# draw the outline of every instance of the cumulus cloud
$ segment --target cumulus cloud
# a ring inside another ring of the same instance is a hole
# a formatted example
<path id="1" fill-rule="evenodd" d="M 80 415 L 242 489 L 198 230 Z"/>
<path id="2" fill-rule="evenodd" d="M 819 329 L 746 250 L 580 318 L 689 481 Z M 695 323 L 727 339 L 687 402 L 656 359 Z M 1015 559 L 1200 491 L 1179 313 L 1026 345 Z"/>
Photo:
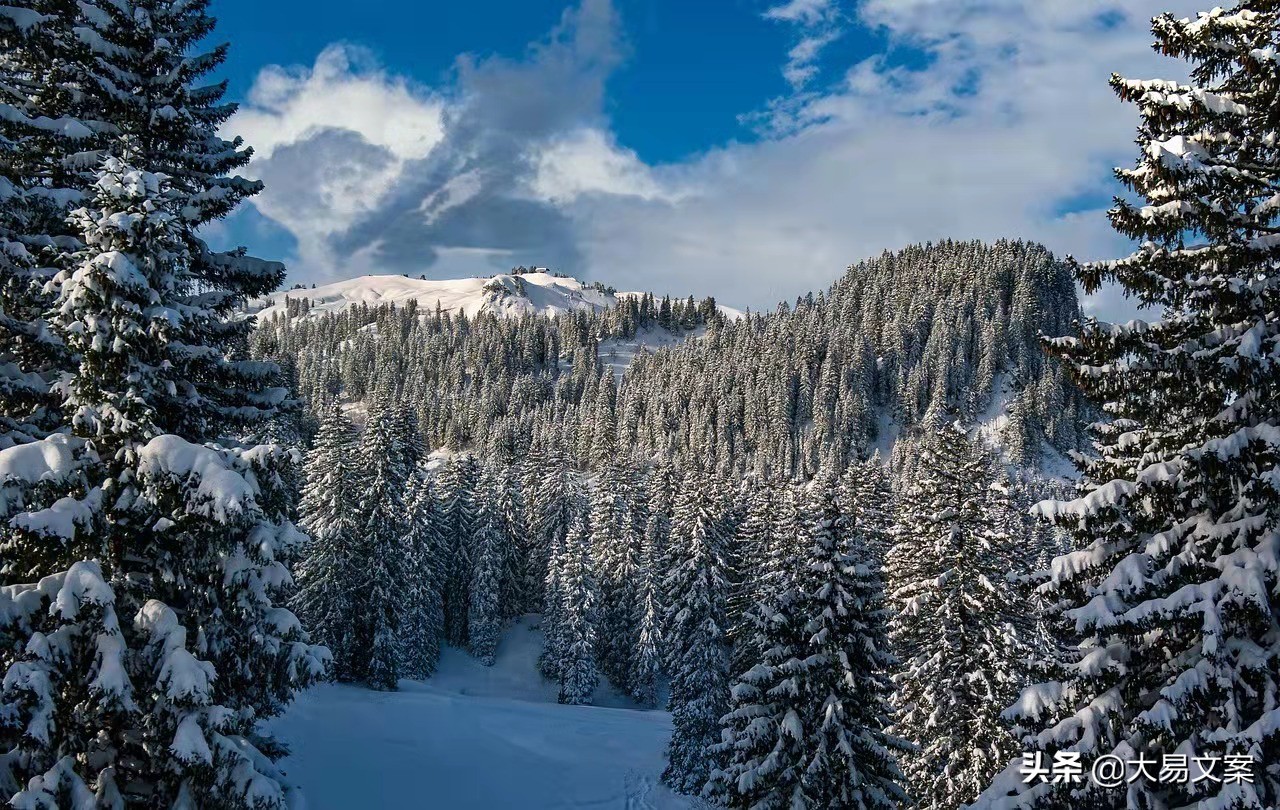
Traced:
<path id="1" fill-rule="evenodd" d="M 533 193 L 549 201 L 561 204 L 570 203 L 582 195 L 594 193 L 675 202 L 685 195 L 679 188 L 667 188 L 633 151 L 617 146 L 608 133 L 598 129 L 590 128 L 575 131 L 549 143 L 534 156 L 536 168 L 531 187 Z"/>
<path id="2" fill-rule="evenodd" d="M 407 163 L 429 156 L 444 137 L 444 102 L 429 90 L 380 70 L 366 50 L 338 43 L 325 49 L 310 68 L 267 67 L 261 71 L 230 127 L 255 148 L 255 158 L 246 173 L 263 180 L 269 191 L 253 200 L 259 211 L 298 237 L 301 268 L 315 276 L 338 272 L 337 260 L 326 240 L 372 209 L 399 182 Z"/>
<path id="3" fill-rule="evenodd" d="M 575 225 L 558 204 L 589 191 L 662 197 L 633 153 L 617 148 L 603 130 L 604 83 L 626 54 L 614 10 L 609 0 L 587 0 L 566 12 L 557 28 L 519 59 L 458 57 L 449 86 L 436 93 L 380 71 L 360 51 L 341 45 L 329 47 L 309 70 L 269 68 L 262 72 L 244 108 L 229 126 L 260 150 L 252 166 L 268 187 L 255 201 L 261 211 L 299 236 L 301 275 L 323 277 L 368 272 L 423 272 L 447 255 L 453 268 L 460 256 L 473 271 L 477 260 L 487 261 L 489 271 L 517 260 L 550 262 L 571 272 L 584 272 Z"/>
<path id="4" fill-rule="evenodd" d="M 1086 259 L 1114 255 L 1127 249 L 1104 220 L 1112 166 L 1131 162 L 1135 113 L 1114 98 L 1107 85 L 1108 73 L 1176 77 L 1180 66 L 1150 52 L 1147 19 L 1170 6 L 1191 14 L 1192 0 L 865 0 L 842 7 L 833 0 L 793 0 L 765 11 L 768 18 L 796 26 L 800 42 L 785 58 L 788 70 L 811 68 L 824 43 L 804 39 L 830 37 L 852 24 L 876 28 L 900 50 L 921 56 L 907 64 L 879 54 L 848 65 L 833 83 L 817 87 L 813 73 L 795 76 L 793 95 L 760 105 L 764 136 L 716 148 L 673 165 L 647 166 L 613 131 L 605 114 L 606 82 L 628 53 L 617 15 L 609 0 L 586 0 L 566 13 L 559 26 L 519 59 L 460 57 L 447 88 L 427 89 L 381 72 L 344 48 L 330 49 L 309 70 L 268 69 L 232 127 L 261 149 L 253 165 L 269 186 L 257 201 L 262 212 L 299 235 L 302 253 L 294 272 L 310 278 L 367 271 L 459 274 L 530 263 L 547 264 L 627 288 L 716 295 L 729 304 L 760 306 L 829 284 L 851 261 L 920 240 L 1025 237 Z M 1106 317 L 1126 311 L 1113 292 L 1085 302 Z M 346 106 L 319 102 L 341 91 L 353 102 Z"/>

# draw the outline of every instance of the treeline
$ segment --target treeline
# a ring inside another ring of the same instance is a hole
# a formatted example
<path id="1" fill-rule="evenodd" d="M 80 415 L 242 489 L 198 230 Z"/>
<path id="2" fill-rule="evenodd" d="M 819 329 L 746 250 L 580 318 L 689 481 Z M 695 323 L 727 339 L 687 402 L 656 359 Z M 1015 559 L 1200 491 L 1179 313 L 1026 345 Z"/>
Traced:
<path id="1" fill-rule="evenodd" d="M 602 679 L 651 708 L 667 690 L 675 725 L 666 780 L 678 789 L 744 803 L 802 788 L 815 805 L 853 803 L 862 791 L 936 793 L 946 807 L 975 792 L 1017 742 L 997 710 L 1029 682 L 1031 661 L 1049 654 L 1052 641 L 1017 598 L 1020 580 L 1062 549 L 1062 538 L 1026 517 L 1027 506 L 1052 486 L 1032 476 L 1010 480 L 1006 467 L 962 430 L 946 425 L 903 441 L 901 455 L 921 458 L 922 476 L 905 472 L 899 481 L 879 457 L 856 460 L 841 473 L 826 468 L 808 482 L 771 475 L 744 477 L 663 457 L 649 464 L 628 463 L 617 438 L 604 434 L 597 466 L 582 472 L 567 449 L 554 443 L 482 458 L 473 453 L 427 452 L 409 414 L 375 391 L 362 431 L 336 401 L 325 412 L 307 464 L 301 512 L 311 543 L 299 573 L 295 606 L 311 631 L 333 651 L 337 678 L 392 690 L 400 677 L 428 678 L 445 643 L 465 648 L 482 662 L 492 663 L 500 634 L 517 615 L 540 612 L 545 646 L 538 665 L 566 703 L 589 703 Z M 762 716 L 781 722 L 794 712 L 808 735 L 772 757 L 759 733 Z M 837 775 L 852 766 L 869 774 L 863 787 L 843 786 Z M 832 725 L 818 721 L 831 699 L 851 708 Z M 933 774 L 949 756 L 962 763 L 940 784 Z M 803 762 L 816 744 L 829 749 L 819 765 Z M 988 755 L 967 755 L 977 743 Z"/>
<path id="2" fill-rule="evenodd" d="M 1069 334 L 1079 314 L 1072 281 L 1060 263 L 1041 247 L 1022 242 L 946 243 L 909 249 L 852 267 L 830 292 L 804 298 L 775 312 L 729 320 L 717 311 L 714 300 L 624 298 L 611 310 L 506 319 L 485 313 L 473 318 L 438 310 L 360 305 L 338 313 L 308 314 L 306 299 L 290 301 L 290 311 L 263 323 L 253 336 L 253 351 L 286 367 L 304 398 L 312 403 L 364 401 L 379 386 L 410 412 L 427 445 L 481 453 L 524 452 L 534 444 L 559 444 L 581 468 L 592 468 L 602 457 L 600 435 L 612 433 L 637 460 L 668 453 L 686 464 L 695 452 L 708 453 L 699 463 L 740 476 L 771 474 L 809 478 L 828 460 L 840 467 L 866 447 L 947 415 L 1001 425 L 997 438 L 1015 463 L 1033 463 L 1046 444 L 1066 452 L 1080 447 L 1087 409 L 1056 363 L 1045 360 L 1038 334 Z M 654 351 L 642 349 L 618 381 L 612 355 L 647 339 Z"/>

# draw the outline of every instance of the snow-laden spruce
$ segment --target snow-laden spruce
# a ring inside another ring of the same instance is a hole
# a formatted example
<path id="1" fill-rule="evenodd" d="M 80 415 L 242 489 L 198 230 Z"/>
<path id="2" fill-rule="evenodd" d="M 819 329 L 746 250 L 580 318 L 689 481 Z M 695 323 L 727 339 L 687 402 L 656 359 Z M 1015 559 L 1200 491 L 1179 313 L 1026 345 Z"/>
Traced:
<path id="1" fill-rule="evenodd" d="M 281 511 L 282 466 L 293 461 L 280 447 L 200 444 L 187 439 L 244 422 L 246 412 L 228 413 L 222 404 L 247 403 L 245 411 L 265 414 L 282 393 L 260 387 L 271 370 L 227 361 L 222 340 L 234 333 L 218 310 L 219 301 L 236 299 L 241 280 L 232 275 L 195 276 L 189 222 L 181 214 L 187 197 L 165 179 L 111 158 L 103 163 L 90 205 L 75 212 L 85 245 L 74 266 L 57 275 L 58 304 L 51 325 L 77 362 L 63 389 L 70 433 L 7 449 L 0 464 L 13 477 L 56 473 L 66 485 L 64 496 L 41 510 L 25 504 L 6 516 L 21 548 L 32 549 L 23 567 L 51 572 L 33 585 L 9 585 L 0 598 L 0 617 L 5 635 L 3 703 L 4 784 L 18 807 L 60 805 L 88 791 L 107 804 L 159 797 L 177 807 L 210 800 L 232 807 L 285 807 L 290 788 L 271 762 L 282 750 L 259 733 L 257 720 L 277 714 L 295 691 L 324 673 L 329 652 L 309 644 L 295 615 L 275 604 L 292 585 L 289 567 L 304 539 Z"/>
<path id="2" fill-rule="evenodd" d="M 568 536 L 565 550 L 559 562 L 559 585 L 561 604 L 559 625 L 560 663 L 558 668 L 560 684 L 559 702 L 569 704 L 589 704 L 598 682 L 597 651 L 599 644 L 598 621 L 599 594 L 593 569 L 591 531 L 585 510 L 579 510 Z"/>
<path id="3" fill-rule="evenodd" d="M 1252 783 L 1217 778 L 1155 781 L 1136 774 L 1126 785 L 1024 783 L 1015 760 L 975 805 L 979 807 L 1195 807 L 1206 810 L 1280 807 L 1280 480 L 1280 242 L 1277 95 L 1280 91 L 1280 6 L 1270 0 L 1249 0 L 1183 20 L 1165 14 L 1152 21 L 1159 51 L 1190 63 L 1190 82 L 1112 78 L 1112 87 L 1142 115 L 1137 165 L 1116 174 L 1140 199 L 1118 202 L 1109 217 L 1117 231 L 1142 243 L 1130 257 L 1086 266 L 1079 274 L 1087 290 L 1109 279 L 1160 313 L 1160 320 L 1116 325 L 1088 321 L 1079 338 L 1051 341 L 1084 392 L 1101 406 L 1109 419 L 1095 428 L 1095 455 L 1079 460 L 1085 476 L 1079 499 L 1041 504 L 1040 513 L 1074 530 L 1076 550 L 1055 559 L 1044 590 L 1064 605 L 1064 626 L 1076 638 L 1078 648 L 1053 681 L 1028 689 L 1010 711 L 1028 727 L 1027 746 L 1034 750 L 1079 752 L 1086 770 L 1099 758 L 1246 757 L 1256 762 Z"/>
<path id="4" fill-rule="evenodd" d="M 357 541 L 359 536 L 357 523 L 358 493 L 354 430 L 340 405 L 335 402 L 324 415 L 312 449 L 307 453 L 300 511 L 303 526 L 309 538 L 296 574 L 298 586 L 292 603 L 315 640 L 326 645 L 333 655 L 334 675 L 341 680 L 351 680 L 356 666 L 352 659 L 354 636 L 355 609 L 361 597 L 363 562 Z"/>
<path id="5" fill-rule="evenodd" d="M 477 493 L 477 513 L 474 533 L 467 542 L 473 562 L 468 622 L 469 630 L 469 649 L 474 656 L 486 665 L 492 665 L 495 653 L 506 615 L 506 609 L 502 602 L 507 569 L 506 557 L 510 542 L 505 530 L 500 501 L 500 482 L 492 467 L 486 465 L 479 482 Z"/>
<path id="6" fill-rule="evenodd" d="M 502 536 L 503 573 L 501 577 L 499 602 L 504 620 L 509 620 L 534 609 L 531 582 L 531 535 L 527 502 L 524 490 L 520 481 L 521 465 L 512 458 L 505 458 L 499 463 L 496 499 L 493 508 L 498 518 Z"/>
<path id="7" fill-rule="evenodd" d="M 661 676 L 663 640 L 662 608 L 661 555 L 653 539 L 647 535 L 642 539 L 636 574 L 636 600 L 632 622 L 634 629 L 634 646 L 631 652 L 631 667 L 627 681 L 631 696 L 643 707 L 651 708 L 657 705 L 659 680 Z"/>
<path id="8" fill-rule="evenodd" d="M 562 454 L 556 451 L 543 456 L 548 464 L 535 492 L 532 507 L 535 541 L 530 567 L 544 572 L 539 591 L 539 606 L 542 612 L 545 647 L 539 661 L 540 670 L 547 678 L 558 679 L 563 651 L 561 633 L 561 619 L 564 601 L 561 574 L 568 543 L 568 535 L 581 499 L 574 479 Z"/>
<path id="9" fill-rule="evenodd" d="M 939 810 L 958 807 L 976 797 L 1017 749 L 1017 740 L 999 715 L 1025 685 L 1023 674 L 1031 650 L 1024 640 L 1026 607 L 1017 603 L 1015 590 L 1006 576 L 1023 568 L 1019 555 L 1028 537 L 1006 531 L 1012 508 L 993 458 L 968 438 L 958 422 L 940 428 L 917 443 L 919 477 L 908 485 L 898 504 L 897 544 L 889 552 L 886 563 L 892 604 L 891 641 L 902 666 L 894 676 L 894 733 L 916 745 L 902 760 L 908 788 L 918 807 Z"/>
<path id="10" fill-rule="evenodd" d="M 742 521 L 738 525 L 734 546 L 740 577 L 729 600 L 729 640 L 732 646 L 731 672 L 739 674 L 749 669 L 762 658 L 765 651 L 759 644 L 761 637 L 756 631 L 757 617 L 754 613 L 756 606 L 763 604 L 774 589 L 782 571 L 783 550 L 797 534 L 799 518 L 795 488 L 774 479 L 753 478 L 745 481 L 745 507 Z"/>
<path id="11" fill-rule="evenodd" d="M 85 191 L 94 183 L 100 149 L 111 126 L 100 119 L 85 88 L 84 63 L 75 29 L 83 22 L 76 4 L 38 4 L 7 3 L 0 7 L 0 142 L 0 304 L 0 449 L 43 437 L 60 426 L 61 397 L 51 388 L 60 373 L 70 371 L 73 361 L 50 331 L 47 319 L 57 295 L 46 283 L 60 270 L 72 265 L 82 235 L 67 214 L 84 202 Z"/>
<path id="12" fill-rule="evenodd" d="M 593 556 L 598 573 L 597 580 L 600 595 L 598 640 L 601 670 L 615 687 L 624 691 L 631 690 L 630 675 L 635 665 L 633 657 L 637 642 L 636 631 L 638 553 L 639 546 L 631 515 L 633 479 L 623 466 L 611 460 L 601 469 L 592 492 L 590 522 L 592 533 Z"/>
<path id="13" fill-rule="evenodd" d="M 407 558 L 406 551 L 412 531 L 405 497 L 414 464 L 403 422 L 391 411 L 389 397 L 379 395 L 373 400 L 359 444 L 358 453 L 363 472 L 357 483 L 361 494 L 356 527 L 360 586 L 354 606 L 351 651 L 354 677 L 377 689 L 395 690 L 401 674 L 402 656 L 400 644 L 407 606 L 403 597 Z"/>
<path id="14" fill-rule="evenodd" d="M 884 561 L 893 543 L 894 515 L 894 497 L 889 474 L 878 452 L 869 458 L 850 464 L 842 480 L 841 487 L 842 509 L 852 512 L 856 517 L 860 531 L 868 548 L 877 560 Z"/>
<path id="15" fill-rule="evenodd" d="M 888 719 L 888 668 L 894 663 L 886 648 L 886 618 L 878 563 L 868 549 L 853 515 L 840 510 L 835 474 L 822 474 L 810 484 L 803 498 L 803 517 L 796 536 L 774 546 L 776 576 L 769 578 L 763 599 L 751 610 L 754 649 L 763 650 L 761 659 L 734 680 L 730 708 L 723 718 L 723 742 L 715 748 L 729 763 L 712 774 L 706 792 L 729 806 L 747 808 L 858 808 L 890 810 L 908 801 L 895 758 L 908 746 L 885 732 Z"/>
<path id="16" fill-rule="evenodd" d="M 445 639 L 451 644 L 464 647 L 469 641 L 468 621 L 471 605 L 471 585 L 474 574 L 472 568 L 474 552 L 471 541 L 476 531 L 478 516 L 477 490 L 479 485 L 480 467 L 478 460 L 471 453 L 452 457 L 438 479 L 441 501 L 441 531 L 443 540 L 446 571 L 442 593 Z"/>
<path id="17" fill-rule="evenodd" d="M 402 662 L 405 677 L 419 679 L 429 677 L 435 670 L 439 660 L 444 631 L 443 604 L 443 588 L 446 574 L 443 539 L 441 532 L 441 513 L 425 457 L 415 466 L 406 494 L 409 530 L 403 550 L 408 604 L 402 630 Z"/>
<path id="18" fill-rule="evenodd" d="M 699 794 L 718 760 L 710 748 L 720 739 L 719 721 L 728 703 L 728 654 L 725 623 L 725 607 L 728 594 L 726 540 L 720 512 L 705 470 L 689 470 L 684 476 L 674 504 L 670 545 L 672 565 L 664 583 L 667 612 L 666 631 L 670 655 L 671 679 L 669 707 L 673 718 L 673 735 L 668 748 L 669 762 L 662 779 L 676 791 Z"/>

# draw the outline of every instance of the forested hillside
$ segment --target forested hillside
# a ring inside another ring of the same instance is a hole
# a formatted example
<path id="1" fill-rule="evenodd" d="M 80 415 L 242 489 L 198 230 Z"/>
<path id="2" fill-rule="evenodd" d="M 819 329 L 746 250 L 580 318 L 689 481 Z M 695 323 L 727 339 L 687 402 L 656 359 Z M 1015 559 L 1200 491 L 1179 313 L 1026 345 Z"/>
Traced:
<path id="1" fill-rule="evenodd" d="M 777 697 L 780 683 L 800 679 L 852 706 L 838 734 L 859 737 L 825 769 L 879 761 L 865 788 L 895 802 L 910 788 L 948 794 L 931 776 L 946 746 L 913 755 L 904 740 L 926 743 L 937 733 L 937 719 L 916 708 L 965 696 L 952 715 L 977 742 L 1004 756 L 1011 742 L 983 689 L 1012 700 L 1032 658 L 1052 656 L 1052 637 L 1017 606 L 1034 600 L 1022 583 L 1064 547 L 1064 536 L 1026 516 L 1035 499 L 1066 492 L 1065 485 L 1035 471 L 1037 453 L 1071 449 L 1080 441 L 1079 396 L 1037 346 L 1041 333 L 1070 333 L 1078 315 L 1072 279 L 1047 251 L 1032 244 L 949 243 L 913 248 L 854 266 L 831 290 L 766 313 L 726 318 L 712 301 L 624 298 L 609 310 L 511 317 L 387 305 L 314 313 L 303 298 L 259 325 L 253 350 L 288 369 L 307 407 L 275 420 L 277 438 L 310 445 L 300 512 L 311 541 L 298 572 L 296 607 L 310 631 L 333 651 L 336 678 L 393 690 L 401 677 L 430 678 L 448 644 L 491 664 L 503 630 L 522 614 L 536 613 L 544 640 L 538 666 L 565 704 L 589 703 L 603 681 L 644 707 L 669 690 L 673 727 L 665 782 L 676 790 L 738 803 L 759 799 L 739 786 L 765 753 L 753 716 L 796 716 L 805 727 L 821 726 L 819 703 Z M 960 627 L 944 654 L 930 652 L 940 622 L 959 605 L 982 605 L 974 626 L 992 642 L 969 646 Z M 996 763 L 976 757 L 954 776 L 972 797 Z M 847 807 L 856 793 L 831 783 L 816 804 Z M 857 659 L 838 654 L 840 643 L 880 652 Z M 909 658 L 895 682 L 890 647 Z M 936 585 L 950 577 L 946 599 L 934 600 Z"/>
<path id="2" fill-rule="evenodd" d="M 700 464 L 740 475 L 750 470 L 808 477 L 830 456 L 840 466 L 915 426 L 958 418 L 998 425 L 997 439 L 1016 463 L 1034 463 L 1044 444 L 1066 451 L 1082 441 L 1080 397 L 1038 345 L 1039 335 L 1069 335 L 1079 314 L 1073 281 L 1062 264 L 1040 246 L 1020 242 L 946 243 L 912 248 L 855 265 L 827 292 L 803 297 L 772 312 L 729 319 L 711 301 L 623 298 L 607 311 L 581 310 L 548 317 L 455 314 L 410 302 L 406 307 L 356 305 L 337 311 L 313 312 L 304 290 L 291 293 L 290 309 L 266 317 L 253 337 L 255 352 L 294 370 L 299 391 L 315 412 L 331 399 L 357 404 L 378 389 L 413 413 L 427 445 L 455 450 L 525 454 L 533 446 L 564 448 L 584 469 L 611 453 L 601 446 L 611 432 L 637 461 L 697 456 Z M 628 356 L 645 347 L 628 366 L 612 362 L 621 349 Z"/>

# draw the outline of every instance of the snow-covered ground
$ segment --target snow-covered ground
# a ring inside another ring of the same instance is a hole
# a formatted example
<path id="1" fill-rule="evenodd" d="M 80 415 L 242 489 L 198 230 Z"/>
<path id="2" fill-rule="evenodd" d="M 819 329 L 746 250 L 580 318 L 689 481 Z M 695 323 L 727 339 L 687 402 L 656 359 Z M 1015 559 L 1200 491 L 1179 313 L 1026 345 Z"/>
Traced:
<path id="1" fill-rule="evenodd" d="M 399 693 L 381 693 L 354 686 L 326 684 L 307 691 L 270 728 L 293 749 L 282 765 L 290 779 L 302 787 L 309 810 L 464 808 L 623 808 L 630 810 L 696 807 L 696 801 L 669 792 L 659 781 L 671 724 L 667 712 L 638 710 L 628 700 L 602 685 L 593 706 L 564 706 L 556 703 L 556 686 L 539 675 L 535 663 L 543 641 L 536 616 L 526 616 L 504 635 L 494 667 L 483 667 L 463 651 L 446 648 L 437 674 L 426 682 L 402 681 Z"/>

